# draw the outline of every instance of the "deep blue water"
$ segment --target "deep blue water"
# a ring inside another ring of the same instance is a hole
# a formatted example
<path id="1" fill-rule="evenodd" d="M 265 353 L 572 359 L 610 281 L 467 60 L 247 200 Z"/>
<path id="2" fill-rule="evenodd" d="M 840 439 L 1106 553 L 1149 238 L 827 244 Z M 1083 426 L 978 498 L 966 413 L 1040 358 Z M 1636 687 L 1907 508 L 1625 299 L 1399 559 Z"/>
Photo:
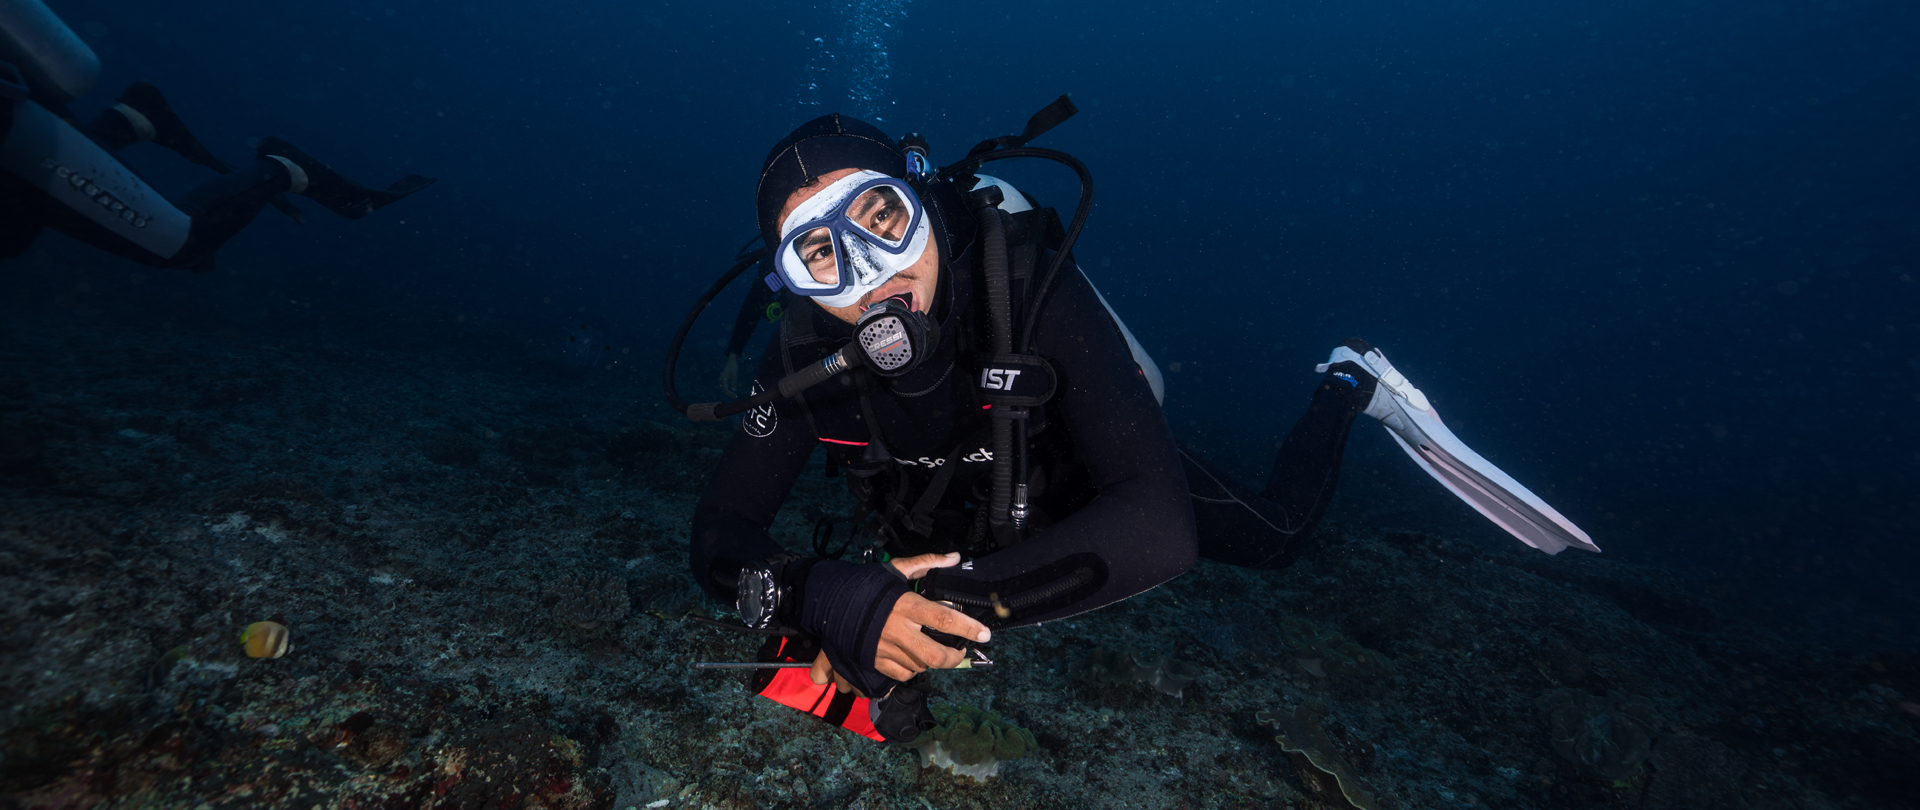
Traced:
<path id="1" fill-rule="evenodd" d="M 1914 144 L 1920 143 L 1920 10 L 1896 2 L 1032 3 L 1013 8 L 938 2 L 775 3 L 67 2 L 53 5 L 104 57 L 101 88 L 74 109 L 90 115 L 131 79 L 155 80 L 205 141 L 230 162 L 250 155 L 249 138 L 278 134 L 370 185 L 414 171 L 441 179 L 433 189 L 358 223 L 310 206 L 305 227 L 268 210 L 222 252 L 218 273 L 153 273 L 45 234 L 39 247 L 91 265 L 89 278 L 55 288 L 0 267 L 0 288 L 18 304 L 260 335 L 432 346 L 501 339 L 557 343 L 580 321 L 628 352 L 598 372 L 630 381 L 636 402 L 658 401 L 658 358 L 686 307 L 752 232 L 752 186 L 765 149 L 798 122 L 836 110 L 927 135 L 944 163 L 978 139 L 1011 133 L 1056 94 L 1071 93 L 1083 113 L 1039 142 L 1080 156 L 1097 178 L 1096 208 L 1076 254 L 1169 374 L 1168 414 L 1179 433 L 1253 479 L 1306 400 L 1314 365 L 1337 340 L 1359 334 L 1379 346 L 1428 393 L 1459 435 L 1583 525 L 1610 556 L 1667 566 L 1766 622 L 1834 639 L 1911 648 L 1915 635 L 1913 519 L 1920 504 L 1920 206 Z M 1350 453 L 1351 493 L 1420 504 L 1403 522 L 1468 530 L 1507 543 L 1421 476 L 1375 428 L 1361 426 Z M 1001 172 L 1048 203 L 1070 207 L 1075 189 L 1063 171 L 1039 164 Z M 170 193 L 205 175 L 147 146 L 127 158 Z M 713 356 L 731 311 L 723 300 L 688 351 Z"/>

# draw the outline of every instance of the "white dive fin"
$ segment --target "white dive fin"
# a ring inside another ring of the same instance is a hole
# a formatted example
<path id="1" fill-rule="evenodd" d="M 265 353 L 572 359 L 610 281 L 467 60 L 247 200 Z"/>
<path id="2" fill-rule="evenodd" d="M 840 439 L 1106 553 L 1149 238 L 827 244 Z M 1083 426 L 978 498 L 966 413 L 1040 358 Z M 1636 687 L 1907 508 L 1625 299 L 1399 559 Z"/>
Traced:
<path id="1" fill-rule="evenodd" d="M 1587 534 L 1522 485 L 1460 441 L 1442 422 L 1426 398 L 1374 348 L 1361 355 L 1345 345 L 1335 348 L 1327 363 L 1316 366 L 1323 374 L 1332 364 L 1348 361 L 1368 370 L 1377 378 L 1377 390 L 1365 413 L 1381 421 L 1399 446 L 1428 473 L 1474 509 L 1529 546 L 1553 555 L 1568 547 L 1600 552 Z"/>

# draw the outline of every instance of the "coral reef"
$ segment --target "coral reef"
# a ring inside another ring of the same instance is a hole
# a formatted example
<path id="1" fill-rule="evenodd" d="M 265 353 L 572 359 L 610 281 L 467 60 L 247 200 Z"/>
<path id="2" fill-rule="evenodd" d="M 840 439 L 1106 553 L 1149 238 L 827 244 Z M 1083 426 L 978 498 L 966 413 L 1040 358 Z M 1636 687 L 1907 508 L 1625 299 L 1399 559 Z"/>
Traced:
<path id="1" fill-rule="evenodd" d="M 657 573 L 649 576 L 642 582 L 640 601 L 650 615 L 669 620 L 677 620 L 689 615 L 708 616 L 706 593 L 697 588 L 686 575 L 675 573 Z"/>
<path id="2" fill-rule="evenodd" d="M 1000 762 L 1026 757 L 1039 748 L 1033 734 L 1002 717 L 998 712 L 981 710 L 971 706 L 952 703 L 941 703 L 930 707 L 938 725 L 907 745 L 921 752 L 922 767 L 945 768 L 954 774 L 968 776 L 979 782 L 998 775 Z"/>
<path id="3" fill-rule="evenodd" d="M 1355 773 L 1321 725 L 1326 709 L 1325 703 L 1310 701 L 1291 712 L 1260 711 L 1255 716 L 1258 722 L 1272 726 L 1276 733 L 1274 738 L 1284 752 L 1289 754 L 1308 786 L 1330 800 L 1343 801 L 1357 810 L 1377 810 L 1390 806 L 1378 799 L 1372 787 Z"/>
<path id="4" fill-rule="evenodd" d="M 1218 611 L 1193 612 L 1181 620 L 1182 627 L 1196 639 L 1210 648 L 1222 659 L 1231 659 L 1242 649 L 1240 641 L 1240 626 Z"/>
<path id="5" fill-rule="evenodd" d="M 757 641 L 684 618 L 716 604 L 688 572 L 687 530 L 705 478 L 732 434 L 725 424 L 689 424 L 636 390 L 657 384 L 655 366 L 564 374 L 519 369 L 513 342 L 473 334 L 445 345 L 306 335 L 297 340 L 225 334 L 11 310 L 0 326 L 0 427 L 0 488 L 0 807 L 432 807 L 751 809 L 1095 807 L 1210 810 L 1350 805 L 1339 776 L 1275 745 L 1255 715 L 1278 719 L 1298 745 L 1340 760 L 1381 805 L 1459 810 L 1664 810 L 1677 807 L 1896 810 L 1920 806 L 1920 656 L 1843 654 L 1789 642 L 1736 616 L 1712 620 L 1670 575 L 1611 557 L 1538 554 L 1488 530 L 1444 535 L 1387 530 L 1337 497 L 1318 546 L 1285 571 L 1240 569 L 1203 560 L 1181 578 L 1099 611 L 995 634 L 994 667 L 933 674 L 938 699 L 997 710 L 1032 732 L 1027 757 L 984 783 L 923 768 L 923 755 L 845 732 L 751 694 L 738 673 L 689 670 L 689 662 L 750 660 Z M 1554 752 L 1534 698 L 1553 687 L 1649 696 L 1668 728 L 1639 769 L 1618 782 L 1588 775 Z M 633 608 L 588 632 L 551 612 L 544 579 L 569 571 L 624 580 Z M 844 483 L 811 465 L 767 528 L 776 542 L 804 552 L 818 517 L 853 514 Z M 1111 650 L 1155 650 L 1207 665 L 1205 683 L 1174 701 L 1134 682 L 1135 655 Z M 285 624 L 295 642 L 281 658 L 249 658 L 236 637 L 259 619 Z M 479 460 L 466 466 L 435 463 L 422 443 L 450 433 L 478 437 Z M 1367 675 L 1319 678 L 1294 663 L 1309 650 L 1338 651 Z M 601 452 L 649 423 L 667 426 L 638 441 L 630 468 Z M 566 451 L 504 452 L 515 426 L 535 446 L 544 428 Z M 713 378 L 719 359 L 691 351 L 682 379 Z M 1075 664 L 1098 646 L 1107 677 Z M 199 396 L 206 380 L 233 381 L 218 397 Z M 1347 643 L 1390 657 L 1395 676 Z"/>
<path id="6" fill-rule="evenodd" d="M 1713 740 L 1689 735 L 1671 734 L 1661 738 L 1648 759 L 1655 772 L 1648 785 L 1644 806 L 1646 810 L 1743 810 L 1748 806 L 1741 796 L 1741 781 L 1745 770 L 1727 746 Z"/>
<path id="7" fill-rule="evenodd" d="M 1629 696 L 1611 689 L 1604 697 L 1589 695 L 1579 689 L 1561 688 L 1543 693 L 1534 703 L 1550 733 L 1553 749 L 1583 773 L 1604 779 L 1620 779 L 1631 775 L 1651 753 L 1659 721 L 1650 702 L 1645 697 Z"/>
<path id="8" fill-rule="evenodd" d="M 1176 660 L 1164 654 L 1147 654 L 1131 650 L 1121 651 L 1097 647 L 1069 668 L 1070 674 L 1079 681 L 1097 686 L 1120 685 L 1136 681 L 1148 684 L 1161 693 L 1177 698 L 1182 697 L 1185 686 L 1204 672 L 1203 668 L 1195 664 Z"/>
<path id="9" fill-rule="evenodd" d="M 548 593 L 553 602 L 550 614 L 564 626 L 585 630 L 594 630 L 605 624 L 619 621 L 627 616 L 632 606 L 624 579 L 602 572 L 563 573 L 548 586 Z"/>
<path id="10" fill-rule="evenodd" d="M 0 795 L 23 807 L 84 807 L 130 799 L 131 804 L 243 809 L 303 805 L 305 797 L 325 796 L 340 807 L 367 806 L 436 808 L 519 807 L 586 810 L 604 807 L 612 799 L 605 774 L 595 767 L 609 725 L 595 717 L 573 727 L 554 721 L 567 712 L 541 697 L 497 692 L 484 680 L 458 687 L 416 685 L 394 688 L 370 678 L 299 676 L 279 672 L 280 661 L 243 664 L 228 680 L 208 679 L 203 672 L 221 662 L 186 658 L 179 661 L 159 686 L 184 707 L 174 721 L 149 729 L 120 727 L 69 702 L 8 735 L 5 768 L 0 770 Z M 228 712 L 219 706 L 237 699 L 247 708 Z"/>
<path id="11" fill-rule="evenodd" d="M 1303 618 L 1286 617 L 1282 619 L 1281 625 L 1286 642 L 1298 653 L 1297 662 L 1301 668 L 1316 676 L 1342 681 L 1388 675 L 1394 673 L 1394 664 L 1385 655 L 1349 640 L 1337 632 L 1323 629 Z"/>

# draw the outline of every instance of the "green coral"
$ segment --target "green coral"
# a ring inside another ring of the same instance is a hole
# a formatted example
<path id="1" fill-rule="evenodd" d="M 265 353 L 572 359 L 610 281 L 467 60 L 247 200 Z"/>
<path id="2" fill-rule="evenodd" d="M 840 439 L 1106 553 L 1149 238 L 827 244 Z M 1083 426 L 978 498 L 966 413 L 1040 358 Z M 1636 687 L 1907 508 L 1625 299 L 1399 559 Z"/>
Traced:
<path id="1" fill-rule="evenodd" d="M 1322 727 L 1321 718 L 1325 712 L 1325 706 L 1317 701 L 1311 701 L 1291 713 L 1260 711 L 1254 716 L 1259 723 L 1272 725 L 1276 732 L 1275 741 L 1295 760 L 1304 781 L 1329 798 L 1340 797 L 1355 810 L 1383 810 L 1391 804 L 1379 800 L 1370 785 L 1360 778 L 1338 754 L 1335 746 Z M 1327 789 L 1325 783 L 1329 777 L 1337 790 Z"/>
<path id="2" fill-rule="evenodd" d="M 1281 620 L 1282 631 L 1287 643 L 1295 649 L 1301 666 L 1310 673 L 1338 680 L 1358 679 L 1393 673 L 1395 668 L 1391 660 L 1379 652 L 1362 646 L 1333 631 L 1319 628 L 1306 619 L 1286 617 Z"/>
<path id="3" fill-rule="evenodd" d="M 930 707 L 937 725 L 910 743 L 907 747 L 920 749 L 923 767 L 943 767 L 955 774 L 969 776 L 979 781 L 998 774 L 999 762 L 1025 757 L 1039 749 L 1033 734 L 1002 717 L 998 712 L 986 711 L 963 704 L 946 703 Z"/>
<path id="4" fill-rule="evenodd" d="M 1176 660 L 1162 654 L 1147 654 L 1131 650 L 1120 651 L 1096 647 L 1084 658 L 1069 667 L 1071 677 L 1096 686 L 1114 686 L 1136 681 L 1147 683 L 1163 693 L 1175 697 L 1181 697 L 1185 685 L 1203 673 L 1204 669 L 1196 664 Z"/>
<path id="5" fill-rule="evenodd" d="M 1608 779 L 1623 779 L 1634 773 L 1653 750 L 1653 741 L 1661 722 L 1648 698 L 1610 690 L 1605 697 L 1592 696 L 1579 689 L 1564 688 L 1548 691 L 1535 700 L 1535 704 L 1550 732 L 1553 745 L 1557 753 L 1587 775 Z"/>

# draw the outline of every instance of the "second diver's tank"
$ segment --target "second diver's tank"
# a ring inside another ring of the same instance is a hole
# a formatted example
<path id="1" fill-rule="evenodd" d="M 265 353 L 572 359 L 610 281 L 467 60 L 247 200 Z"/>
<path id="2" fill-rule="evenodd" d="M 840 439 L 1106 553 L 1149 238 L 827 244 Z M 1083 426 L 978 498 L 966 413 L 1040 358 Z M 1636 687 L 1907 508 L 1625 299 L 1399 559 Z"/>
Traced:
<path id="1" fill-rule="evenodd" d="M 38 96 L 46 102 L 61 104 L 78 99 L 90 91 L 99 78 L 101 67 L 98 55 L 40 0 L 0 0 L 0 61 L 8 62 L 18 69 Z"/>

